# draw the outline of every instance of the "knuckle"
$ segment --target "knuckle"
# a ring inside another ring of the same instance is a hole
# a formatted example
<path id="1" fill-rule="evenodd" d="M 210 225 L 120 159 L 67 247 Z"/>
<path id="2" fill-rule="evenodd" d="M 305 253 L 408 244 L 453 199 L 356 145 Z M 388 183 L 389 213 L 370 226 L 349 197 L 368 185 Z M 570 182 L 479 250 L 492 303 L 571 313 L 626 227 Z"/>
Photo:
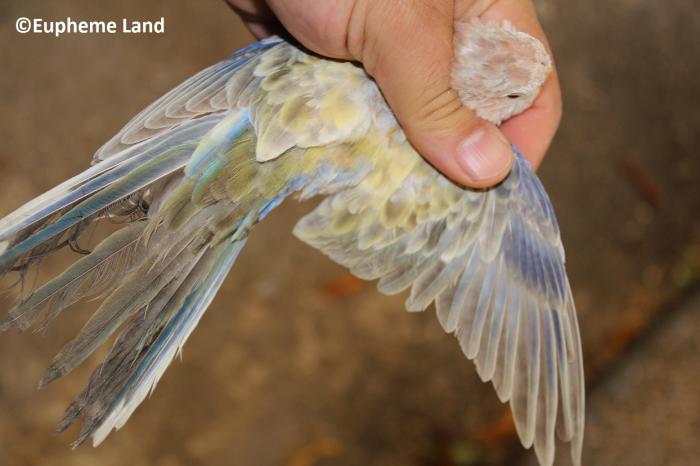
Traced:
<path id="1" fill-rule="evenodd" d="M 424 102 L 420 107 L 413 118 L 413 129 L 426 132 L 445 131 L 453 131 L 455 124 L 467 114 L 457 94 L 454 90 L 448 88 L 442 92 L 433 96 Z"/>

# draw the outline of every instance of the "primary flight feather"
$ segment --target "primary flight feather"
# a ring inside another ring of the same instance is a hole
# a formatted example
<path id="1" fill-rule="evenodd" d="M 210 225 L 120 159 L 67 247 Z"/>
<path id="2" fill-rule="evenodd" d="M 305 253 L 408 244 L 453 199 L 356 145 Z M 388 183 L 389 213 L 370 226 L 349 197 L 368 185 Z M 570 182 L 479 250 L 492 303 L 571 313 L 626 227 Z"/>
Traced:
<path id="1" fill-rule="evenodd" d="M 545 191 L 526 160 L 513 148 L 514 168 L 505 181 L 493 189 L 474 191 L 456 185 L 424 161 L 408 142 L 373 80 L 357 65 L 324 59 L 278 37 L 259 42 L 200 72 L 150 105 L 96 152 L 91 167 L 0 220 L 0 274 L 19 273 L 21 279 L 44 256 L 66 245 L 79 251 L 78 240 L 89 224 L 117 218 L 124 225 L 58 276 L 25 296 L 11 310 L 2 328 L 46 326 L 68 306 L 85 297 L 102 297 L 101 304 L 79 334 L 59 352 L 41 380 L 42 386 L 71 371 L 119 329 L 114 346 L 60 421 L 61 431 L 82 416 L 84 423 L 76 445 L 91 437 L 95 445 L 124 423 L 157 383 L 208 307 L 254 226 L 287 197 L 329 196 L 295 226 L 294 234 L 362 278 L 378 281 L 378 290 L 389 295 L 411 289 L 405 308 L 419 312 L 435 302 L 438 320 L 446 332 L 454 333 L 483 380 L 492 381 L 500 400 L 510 402 L 518 434 L 525 447 L 533 446 L 542 466 L 553 464 L 555 437 L 570 443 L 573 462 L 580 465 L 584 419 L 584 386 L 579 332 L 556 219 Z M 465 105 L 496 124 L 530 107 L 550 71 L 551 61 L 541 42 L 509 26 L 473 20 L 456 24 L 453 85 Z"/>

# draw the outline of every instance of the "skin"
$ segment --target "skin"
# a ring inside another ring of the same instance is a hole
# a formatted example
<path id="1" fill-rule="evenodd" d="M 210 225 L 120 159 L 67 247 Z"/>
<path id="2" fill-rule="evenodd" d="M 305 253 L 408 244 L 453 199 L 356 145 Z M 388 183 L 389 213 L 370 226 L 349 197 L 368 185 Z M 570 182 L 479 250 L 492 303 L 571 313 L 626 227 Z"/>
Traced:
<path id="1" fill-rule="evenodd" d="M 434 166 L 456 182 L 472 188 L 489 187 L 501 181 L 508 174 L 513 162 L 509 141 L 516 145 L 536 169 L 541 163 L 559 125 L 562 105 L 556 68 L 550 75 L 531 108 L 503 123 L 499 128 L 479 118 L 471 111 L 462 106 L 456 93 L 450 86 L 450 75 L 453 52 L 452 41 L 454 20 L 479 16 L 483 19 L 498 22 L 508 19 L 518 29 L 534 36 L 544 43 L 551 55 L 548 43 L 530 0 L 227 0 L 257 38 L 262 38 L 285 29 L 305 46 L 317 53 L 334 58 L 359 61 L 370 75 L 376 80 L 411 143 Z"/>

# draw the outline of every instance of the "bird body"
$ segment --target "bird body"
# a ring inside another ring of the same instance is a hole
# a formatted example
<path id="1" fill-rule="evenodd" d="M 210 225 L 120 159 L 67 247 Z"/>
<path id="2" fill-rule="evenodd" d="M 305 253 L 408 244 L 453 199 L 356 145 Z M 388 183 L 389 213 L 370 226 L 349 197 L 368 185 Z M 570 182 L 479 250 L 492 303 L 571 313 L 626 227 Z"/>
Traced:
<path id="1" fill-rule="evenodd" d="M 22 276 L 45 255 L 67 244 L 74 248 L 85 228 L 103 219 L 125 219 L 124 225 L 57 277 L 25 296 L 11 311 L 3 327 L 27 328 L 38 320 L 44 327 L 68 305 L 88 296 L 103 296 L 102 304 L 78 335 L 61 350 L 45 373 L 41 386 L 68 373 L 120 328 L 115 344 L 76 400 L 69 406 L 58 428 L 62 430 L 82 416 L 85 420 L 76 445 L 91 437 L 96 445 L 122 424 L 153 389 L 202 316 L 255 225 L 287 197 L 329 196 L 294 228 L 295 235 L 364 279 L 379 280 L 378 289 L 388 295 L 411 289 L 406 305 L 409 311 L 422 311 L 434 301 L 441 326 L 457 337 L 467 357 L 474 360 L 482 380 L 493 382 L 500 399 L 511 403 L 518 432 L 525 447 L 534 446 L 542 465 L 553 463 L 555 430 L 563 440 L 572 442 L 573 461 L 579 465 L 583 431 L 584 394 L 580 341 L 557 223 L 546 193 L 525 159 L 514 149 L 514 167 L 508 178 L 494 189 L 474 191 L 458 186 L 435 170 L 410 145 L 373 80 L 356 64 L 324 59 L 277 37 L 250 46 L 189 79 L 141 112 L 95 154 L 93 166 L 0 220 L 0 274 L 16 271 Z M 501 26 L 475 21 L 457 25 L 456 51 L 471 60 L 456 63 L 454 83 L 464 103 L 496 123 L 529 107 L 547 75 L 550 59 L 539 42 L 507 25 Z M 511 87 L 501 81 L 513 75 Z"/>

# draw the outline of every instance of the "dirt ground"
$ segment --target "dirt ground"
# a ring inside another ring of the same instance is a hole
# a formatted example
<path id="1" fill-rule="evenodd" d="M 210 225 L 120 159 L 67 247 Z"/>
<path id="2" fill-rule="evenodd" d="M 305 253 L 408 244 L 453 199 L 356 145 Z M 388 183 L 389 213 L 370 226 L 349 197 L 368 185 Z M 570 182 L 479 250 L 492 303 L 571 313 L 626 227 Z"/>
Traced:
<path id="1" fill-rule="evenodd" d="M 183 360 L 172 365 L 152 397 L 139 408 L 128 424 L 99 447 L 68 448 L 78 429 L 55 435 L 54 427 L 67 403 L 80 391 L 97 359 L 42 391 L 34 389 L 43 370 L 60 346 L 75 334 L 89 314 L 91 305 L 78 306 L 44 334 L 8 332 L 0 337 L 0 465 L 146 466 L 227 465 L 343 466 L 347 465 L 484 466 L 533 464 L 533 455 L 519 447 L 508 417 L 489 385 L 482 384 L 452 337 L 444 335 L 431 311 L 408 315 L 402 309 L 405 296 L 385 297 L 290 236 L 292 225 L 310 206 L 287 202 L 258 227 L 226 283 L 185 348 Z M 558 61 L 565 101 L 565 120 L 540 173 L 559 217 L 583 338 L 589 393 L 585 465 L 692 465 L 700 459 L 700 398 L 698 394 L 700 310 L 700 212 L 699 60 L 700 11 L 695 0 L 644 2 L 626 0 L 536 1 Z M 135 113 L 183 79 L 252 40 L 222 1 L 14 1 L 0 3 L 0 216 L 86 167 L 92 153 Z M 48 36 L 16 33 L 15 20 L 21 16 L 51 19 L 149 19 L 166 18 L 165 35 Z M 66 256 L 48 262 L 47 272 L 60 270 Z M 564 454 L 556 464 L 569 464 Z"/>

